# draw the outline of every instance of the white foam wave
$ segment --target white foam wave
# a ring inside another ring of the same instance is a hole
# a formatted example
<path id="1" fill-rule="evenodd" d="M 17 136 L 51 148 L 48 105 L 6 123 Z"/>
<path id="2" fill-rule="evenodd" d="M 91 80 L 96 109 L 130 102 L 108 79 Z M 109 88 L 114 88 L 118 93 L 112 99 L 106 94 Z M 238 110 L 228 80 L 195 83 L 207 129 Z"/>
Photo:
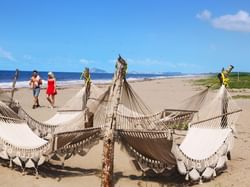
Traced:
<path id="1" fill-rule="evenodd" d="M 132 77 L 126 79 L 130 82 L 147 80 L 160 79 L 171 78 L 182 77 L 186 77 L 195 76 L 193 75 L 183 75 L 179 76 L 161 76 L 143 77 L 138 77 L 136 78 Z M 75 85 L 79 85 L 83 84 L 83 80 L 69 80 L 65 81 L 57 81 L 57 86 L 61 87 Z M 28 88 L 29 86 L 29 81 L 17 81 L 16 86 L 16 88 Z M 110 79 L 99 79 L 91 81 L 95 84 L 106 84 L 111 83 L 112 80 Z M 3 82 L 1 83 L 0 84 L 0 88 L 2 88 L 7 89 L 12 88 L 12 82 Z M 42 88 L 46 88 L 47 86 L 47 80 L 43 80 L 43 83 Z"/>
<path id="2" fill-rule="evenodd" d="M 57 86 L 61 87 L 75 85 L 80 85 L 84 83 L 84 81 L 82 80 L 70 80 L 68 81 L 57 81 Z M 17 80 L 15 88 L 16 87 L 17 88 L 26 88 L 30 87 L 29 85 L 29 81 L 18 81 Z M 3 82 L 1 83 L 0 84 L 0 88 L 7 89 L 13 88 L 12 87 L 12 82 Z M 103 80 L 99 79 L 101 80 L 92 80 L 93 83 L 98 84 L 104 84 L 109 83 L 112 81 L 110 80 Z M 45 80 L 43 80 L 42 88 L 46 88 L 47 86 L 47 81 Z"/>

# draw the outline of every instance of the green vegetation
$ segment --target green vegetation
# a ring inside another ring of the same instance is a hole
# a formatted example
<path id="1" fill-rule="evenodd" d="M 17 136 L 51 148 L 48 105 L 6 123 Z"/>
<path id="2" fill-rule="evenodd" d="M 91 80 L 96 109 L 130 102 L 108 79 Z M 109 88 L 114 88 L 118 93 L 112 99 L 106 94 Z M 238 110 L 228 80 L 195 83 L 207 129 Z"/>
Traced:
<path id="1" fill-rule="evenodd" d="M 234 99 L 250 99 L 250 95 L 236 95 L 231 97 Z"/>
<path id="2" fill-rule="evenodd" d="M 238 78 L 238 73 L 234 72 L 230 74 L 229 79 L 230 77 L 229 87 L 235 89 L 243 89 L 250 88 L 250 73 L 240 72 Z M 220 86 L 219 81 L 217 77 L 217 74 L 212 74 L 212 75 L 205 78 L 199 79 L 194 81 L 195 84 L 197 85 L 210 86 L 215 89 L 219 88 Z"/>

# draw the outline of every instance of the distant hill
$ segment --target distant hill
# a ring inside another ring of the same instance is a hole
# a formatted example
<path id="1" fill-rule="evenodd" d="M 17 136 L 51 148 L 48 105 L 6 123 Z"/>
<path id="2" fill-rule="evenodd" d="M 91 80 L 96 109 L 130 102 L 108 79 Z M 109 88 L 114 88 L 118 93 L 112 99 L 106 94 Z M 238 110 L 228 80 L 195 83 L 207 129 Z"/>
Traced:
<path id="1" fill-rule="evenodd" d="M 98 68 L 91 68 L 90 71 L 92 73 L 108 73 L 106 71 Z"/>

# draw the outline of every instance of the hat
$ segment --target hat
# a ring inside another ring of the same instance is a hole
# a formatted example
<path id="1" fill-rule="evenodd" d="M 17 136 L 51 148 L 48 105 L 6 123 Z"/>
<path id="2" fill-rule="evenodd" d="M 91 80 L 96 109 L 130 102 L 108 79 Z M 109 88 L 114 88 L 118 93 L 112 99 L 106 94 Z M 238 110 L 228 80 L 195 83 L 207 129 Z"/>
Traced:
<path id="1" fill-rule="evenodd" d="M 52 77 L 54 77 L 54 74 L 52 72 L 48 72 L 48 75 Z"/>

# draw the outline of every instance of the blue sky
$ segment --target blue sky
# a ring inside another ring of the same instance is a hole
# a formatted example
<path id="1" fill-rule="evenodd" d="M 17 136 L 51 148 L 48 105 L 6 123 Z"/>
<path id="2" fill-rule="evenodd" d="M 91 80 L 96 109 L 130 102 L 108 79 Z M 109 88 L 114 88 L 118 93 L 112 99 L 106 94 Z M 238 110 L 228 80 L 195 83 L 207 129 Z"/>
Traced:
<path id="1" fill-rule="evenodd" d="M 129 71 L 148 72 L 167 72 L 180 71 L 185 73 L 218 72 L 224 66 L 231 64 L 235 65 L 235 71 L 250 71 L 250 2 L 243 0 L 220 1 L 212 0 L 193 0 L 185 1 L 177 0 L 173 1 L 161 0 L 110 0 L 102 1 L 92 0 L 80 1 L 45 0 L 41 1 L 29 0 L 0 0 L 0 70 L 13 70 L 17 68 L 22 70 L 61 71 L 79 72 L 86 66 L 99 68 L 112 72 L 114 68 L 114 62 L 119 53 L 126 59 L 129 65 Z"/>

